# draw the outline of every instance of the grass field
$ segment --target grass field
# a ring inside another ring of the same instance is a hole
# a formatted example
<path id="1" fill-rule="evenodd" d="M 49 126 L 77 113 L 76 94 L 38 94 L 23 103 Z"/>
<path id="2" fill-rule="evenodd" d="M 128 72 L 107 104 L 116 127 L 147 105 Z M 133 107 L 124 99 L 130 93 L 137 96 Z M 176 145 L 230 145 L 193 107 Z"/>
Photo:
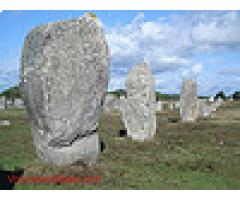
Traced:
<path id="1" fill-rule="evenodd" d="M 24 176 L 47 176 L 51 175 L 74 176 L 80 177 L 87 176 L 102 176 L 101 183 L 94 184 L 16 184 L 14 189 L 127 189 L 240 189 L 240 102 L 232 102 L 222 107 L 218 110 L 213 118 L 199 118 L 196 123 L 192 124 L 178 122 L 174 124 L 171 119 L 179 116 L 177 112 L 161 113 L 157 113 L 157 132 L 155 137 L 150 141 L 144 142 L 139 142 L 133 141 L 129 138 L 119 138 L 117 135 L 118 130 L 124 128 L 119 113 L 103 113 L 100 120 L 99 127 L 99 133 L 106 147 L 100 158 L 100 163 L 95 166 L 89 167 L 78 165 L 58 167 L 45 164 L 38 160 L 32 142 L 29 120 L 25 110 L 9 110 L 0 112 L 0 119 L 8 119 L 12 122 L 10 126 L 0 126 L 0 166 L 6 170 L 13 170 L 16 166 L 25 168 Z"/>

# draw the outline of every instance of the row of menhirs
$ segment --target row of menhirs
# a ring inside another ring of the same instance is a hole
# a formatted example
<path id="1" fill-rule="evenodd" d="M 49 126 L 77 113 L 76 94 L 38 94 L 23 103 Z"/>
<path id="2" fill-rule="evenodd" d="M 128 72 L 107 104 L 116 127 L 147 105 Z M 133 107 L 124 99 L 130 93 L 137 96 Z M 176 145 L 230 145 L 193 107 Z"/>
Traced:
<path id="1" fill-rule="evenodd" d="M 24 101 L 23 103 L 22 99 L 7 99 L 5 96 L 1 96 L 0 99 L 0 110 L 5 110 L 9 108 L 24 108 Z"/>

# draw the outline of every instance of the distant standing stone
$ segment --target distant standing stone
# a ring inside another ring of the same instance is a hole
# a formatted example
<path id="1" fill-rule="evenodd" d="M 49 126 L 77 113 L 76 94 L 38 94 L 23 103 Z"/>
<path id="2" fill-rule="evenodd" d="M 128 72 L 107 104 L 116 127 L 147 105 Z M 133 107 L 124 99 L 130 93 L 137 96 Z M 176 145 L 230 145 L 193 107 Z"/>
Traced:
<path id="1" fill-rule="evenodd" d="M 176 108 L 174 109 L 179 109 L 180 107 L 180 101 L 176 101 L 174 107 Z"/>
<path id="2" fill-rule="evenodd" d="M 175 102 L 172 101 L 168 102 L 168 106 L 170 111 L 173 111 L 174 109 L 174 103 Z"/>
<path id="3" fill-rule="evenodd" d="M 156 101 L 156 111 L 161 112 L 162 110 L 162 102 L 160 101 Z"/>
<path id="4" fill-rule="evenodd" d="M 197 117 L 198 112 L 197 109 L 197 84 L 195 81 L 189 80 L 183 80 L 183 81 L 180 93 L 180 113 L 182 121 L 191 122 L 195 121 Z"/>
<path id="5" fill-rule="evenodd" d="M 127 132 L 128 136 L 132 137 L 132 139 L 137 140 L 143 141 L 151 138 L 155 135 L 156 131 L 156 106 L 155 81 L 152 75 L 150 66 L 145 63 L 135 66 L 130 72 L 127 79 L 125 84 L 127 93 L 127 100 L 126 98 L 123 108 L 122 106 L 123 119 Z"/>
<path id="6" fill-rule="evenodd" d="M 104 32 L 100 22 L 93 14 L 88 13 L 81 17 L 76 19 L 46 24 L 33 29 L 26 37 L 22 54 L 20 91 L 30 116 L 32 124 L 32 131 L 37 153 L 40 158 L 46 162 L 61 165 L 67 165 L 78 161 L 82 161 L 88 164 L 96 163 L 98 159 L 100 150 L 98 134 L 96 132 L 101 110 L 107 90 L 108 82 L 108 76 L 109 54 Z"/>
<path id="7" fill-rule="evenodd" d="M 7 102 L 5 101 L 7 101 L 5 97 L 6 96 L 2 96 L 2 98 L 0 95 L 0 110 L 6 110 L 7 106 Z"/>

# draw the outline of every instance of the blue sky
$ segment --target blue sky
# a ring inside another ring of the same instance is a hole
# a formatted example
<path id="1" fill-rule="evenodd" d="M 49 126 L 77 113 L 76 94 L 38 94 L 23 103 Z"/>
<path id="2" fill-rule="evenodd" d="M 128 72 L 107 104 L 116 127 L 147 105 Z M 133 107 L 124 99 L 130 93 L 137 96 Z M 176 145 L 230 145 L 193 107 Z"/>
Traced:
<path id="1" fill-rule="evenodd" d="M 228 94 L 240 89 L 240 66 L 239 62 L 240 54 L 240 11 L 94 11 L 103 24 L 111 54 L 111 61 L 109 83 L 109 90 L 124 88 L 124 84 L 129 70 L 136 64 L 147 60 L 151 66 L 156 82 L 157 90 L 163 93 L 179 93 L 181 82 L 184 77 L 196 80 L 198 84 L 198 95 L 213 95 L 220 90 L 224 91 Z M 85 11 L 2 11 L 0 17 L 0 91 L 18 84 L 19 70 L 19 62 L 21 54 L 21 50 L 25 37 L 31 29 L 40 24 L 56 21 L 69 19 L 81 16 Z"/>

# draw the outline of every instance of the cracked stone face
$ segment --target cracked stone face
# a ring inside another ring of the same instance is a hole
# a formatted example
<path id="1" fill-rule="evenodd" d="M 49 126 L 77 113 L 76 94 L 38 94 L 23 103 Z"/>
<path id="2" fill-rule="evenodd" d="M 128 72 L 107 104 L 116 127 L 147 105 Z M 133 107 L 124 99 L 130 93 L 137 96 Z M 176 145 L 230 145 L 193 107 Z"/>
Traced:
<path id="1" fill-rule="evenodd" d="M 107 89 L 108 78 L 109 53 L 104 33 L 100 21 L 88 14 L 83 15 L 85 16 L 75 19 L 42 25 L 32 30 L 26 37 L 22 54 L 20 80 L 21 80 L 20 87 L 21 94 L 31 118 L 34 141 L 38 155 L 44 160 L 51 163 L 60 164 L 68 164 L 82 159 L 87 160 L 88 151 L 92 152 L 90 157 L 94 154 L 91 149 L 94 149 L 96 155 L 93 160 L 97 158 L 98 150 L 97 139 L 99 138 L 91 136 L 98 133 L 95 132 Z M 60 156 L 52 156 L 60 152 Z M 79 142 L 84 139 L 85 143 Z M 89 142 L 92 145 L 86 146 Z"/>
<path id="2" fill-rule="evenodd" d="M 180 95 L 180 113 L 182 120 L 182 121 L 191 122 L 195 121 L 197 117 L 198 112 L 197 109 L 197 83 L 191 80 L 184 80 L 181 88 Z"/>
<path id="3" fill-rule="evenodd" d="M 146 140 L 151 138 L 155 135 L 156 129 L 156 105 L 155 82 L 153 76 L 152 78 L 151 70 L 150 66 L 145 63 L 135 66 L 130 72 L 127 79 L 125 85 L 126 83 L 127 98 L 124 103 L 124 106 L 122 106 L 122 110 L 123 120 L 127 129 L 128 136 L 132 137 L 132 139 L 139 140 Z"/>

